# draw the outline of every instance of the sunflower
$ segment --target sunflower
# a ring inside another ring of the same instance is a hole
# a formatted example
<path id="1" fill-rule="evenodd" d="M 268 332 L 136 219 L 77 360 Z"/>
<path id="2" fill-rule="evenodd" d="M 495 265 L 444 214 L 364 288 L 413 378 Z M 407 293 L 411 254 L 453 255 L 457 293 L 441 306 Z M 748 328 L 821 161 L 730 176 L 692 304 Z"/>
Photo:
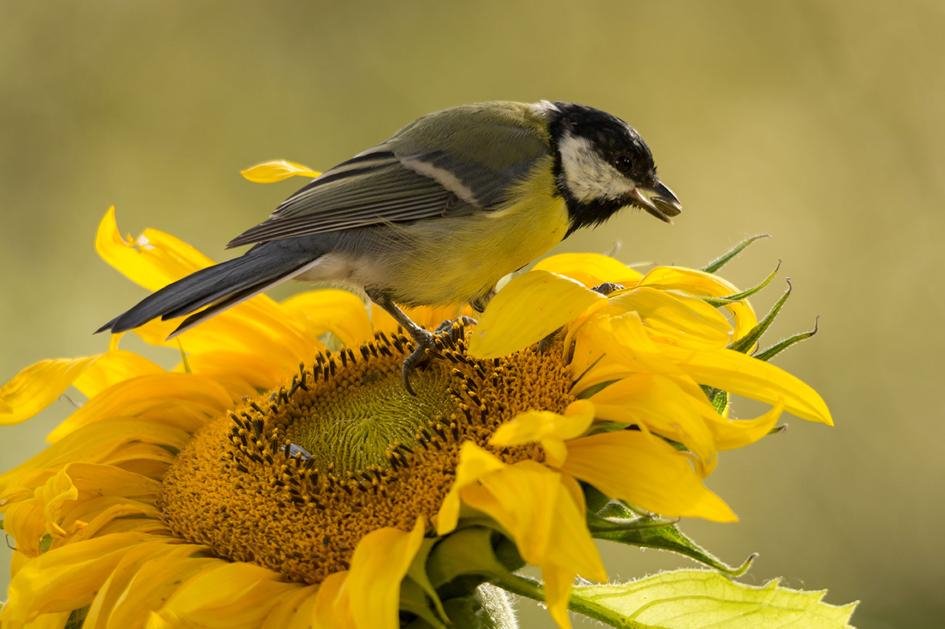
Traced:
<path id="1" fill-rule="evenodd" d="M 593 538 L 629 538 L 645 526 L 673 528 L 664 518 L 695 517 L 727 523 L 737 519 L 730 507 L 704 484 L 722 451 L 750 444 L 773 432 L 782 413 L 831 425 L 831 416 L 820 395 L 797 378 L 751 354 L 773 314 L 759 321 L 742 291 L 712 273 L 664 265 L 642 273 L 602 254 L 567 254 L 550 257 L 504 286 L 475 325 L 464 323 L 462 309 L 418 308 L 408 314 L 430 330 L 449 318 L 457 322 L 438 333 L 435 359 L 415 374 L 415 397 L 404 392 L 399 367 L 413 344 L 386 314 L 345 290 L 310 290 L 280 302 L 258 295 L 166 342 L 175 322 L 151 322 L 136 332 L 145 342 L 179 351 L 180 363 L 170 371 L 122 347 L 118 336 L 101 355 L 41 361 L 22 370 L 0 389 L 0 424 L 27 420 L 74 386 L 87 400 L 48 435 L 48 449 L 0 477 L 0 504 L 5 532 L 15 540 L 11 585 L 0 618 L 5 626 L 161 627 L 165 626 L 326 627 L 467 626 L 461 618 L 494 608 L 483 582 L 544 599 L 556 624 L 566 627 L 575 576 L 598 582 L 608 579 Z M 208 258 L 171 235 L 149 228 L 136 238 L 122 236 L 111 208 L 99 226 L 95 248 L 108 264 L 150 291 L 212 263 Z M 756 418 L 733 419 L 729 394 L 765 402 L 770 409 Z M 261 181 L 314 172 L 285 162 L 248 173 Z M 716 566 L 712 558 L 674 532 L 674 549 Z M 542 584 L 534 586 L 515 572 L 527 564 L 541 569 Z"/>

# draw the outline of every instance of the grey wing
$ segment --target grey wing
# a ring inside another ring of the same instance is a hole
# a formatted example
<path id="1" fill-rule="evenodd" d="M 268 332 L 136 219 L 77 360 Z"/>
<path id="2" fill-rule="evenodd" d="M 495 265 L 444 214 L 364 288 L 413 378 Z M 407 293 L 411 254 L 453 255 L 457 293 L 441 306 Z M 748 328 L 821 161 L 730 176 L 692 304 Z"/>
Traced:
<path id="1" fill-rule="evenodd" d="M 547 146 L 538 140 L 526 143 L 527 131 L 510 124 L 490 124 L 487 132 L 456 139 L 464 141 L 445 144 L 445 149 L 422 152 L 408 131 L 396 135 L 388 142 L 363 152 L 326 172 L 282 202 L 266 221 L 245 231 L 228 243 L 227 247 L 381 224 L 401 223 L 493 209 L 501 206 L 516 183 L 525 178 L 540 157 L 547 155 Z M 482 144 L 475 159 L 470 159 L 466 150 L 474 141 Z M 519 147 L 517 151 L 509 152 L 508 146 Z M 450 137 L 445 132 L 439 138 Z"/>
<path id="2" fill-rule="evenodd" d="M 406 168 L 392 152 L 379 148 L 361 154 L 328 171 L 283 201 L 267 220 L 247 230 L 228 243 L 228 247 L 393 222 L 406 222 L 443 215 L 449 209 L 458 205 L 456 195 L 435 180 Z"/>

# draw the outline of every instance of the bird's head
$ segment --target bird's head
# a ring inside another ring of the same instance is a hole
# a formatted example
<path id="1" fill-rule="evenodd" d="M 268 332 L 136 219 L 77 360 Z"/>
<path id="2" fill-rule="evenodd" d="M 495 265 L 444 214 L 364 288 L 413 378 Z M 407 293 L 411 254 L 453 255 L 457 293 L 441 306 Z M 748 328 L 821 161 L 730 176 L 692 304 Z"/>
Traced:
<path id="1" fill-rule="evenodd" d="M 624 121 L 608 113 L 586 106 L 561 102 L 549 103 L 545 101 L 542 105 L 549 121 L 549 129 L 555 151 L 555 173 L 558 190 L 566 199 L 571 221 L 570 232 L 581 227 L 599 224 L 621 209 L 627 207 L 637 207 L 666 222 L 681 212 L 682 206 L 671 190 L 658 179 L 652 153 L 640 135 Z"/>

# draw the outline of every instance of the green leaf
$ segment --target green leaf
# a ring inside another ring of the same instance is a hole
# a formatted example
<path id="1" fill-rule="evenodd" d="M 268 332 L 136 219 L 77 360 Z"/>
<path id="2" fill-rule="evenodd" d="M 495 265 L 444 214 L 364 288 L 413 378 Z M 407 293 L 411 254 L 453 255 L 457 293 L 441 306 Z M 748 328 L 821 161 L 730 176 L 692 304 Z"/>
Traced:
<path id="1" fill-rule="evenodd" d="M 750 237 L 742 241 L 706 265 L 702 270 L 709 273 L 713 273 L 721 269 L 727 263 L 735 257 L 751 244 L 757 240 L 769 237 L 769 234 L 759 234 Z"/>
<path id="2" fill-rule="evenodd" d="M 587 517 L 588 527 L 593 537 L 636 546 L 664 550 L 677 553 L 731 576 L 741 576 L 749 569 L 756 555 L 751 555 L 738 566 L 730 566 L 699 545 L 679 530 L 674 522 L 646 515 L 642 516 L 638 515 L 625 505 L 614 502 L 597 514 L 589 513 Z"/>
<path id="3" fill-rule="evenodd" d="M 746 353 L 750 351 L 757 343 L 766 330 L 770 327 L 789 297 L 792 291 L 792 286 L 789 279 L 787 282 L 787 289 L 775 303 L 764 317 L 744 336 L 730 344 L 728 348 L 739 352 Z"/>
<path id="4" fill-rule="evenodd" d="M 734 582 L 716 572 L 695 570 L 670 571 L 623 584 L 578 586 L 572 593 L 572 608 L 587 607 L 595 611 L 595 617 L 614 626 L 635 628 L 658 627 L 665 629 L 713 626 L 723 626 L 727 628 L 748 628 L 782 626 L 795 626 L 810 629 L 846 627 L 857 603 L 838 606 L 823 602 L 824 591 L 803 591 L 780 587 L 777 578 L 759 587 Z M 606 618 L 601 618 L 601 610 L 607 610 Z"/>
<path id="5" fill-rule="evenodd" d="M 703 300 L 714 306 L 719 307 L 725 306 L 745 299 L 757 293 L 769 285 L 772 280 L 776 277 L 781 265 L 780 259 L 775 268 L 758 284 L 746 290 L 724 297 L 707 297 Z"/>
<path id="6" fill-rule="evenodd" d="M 759 360 L 767 361 L 792 346 L 816 335 L 818 331 L 819 319 L 815 319 L 814 327 L 808 331 L 796 334 L 780 341 L 773 346 L 755 355 Z"/>

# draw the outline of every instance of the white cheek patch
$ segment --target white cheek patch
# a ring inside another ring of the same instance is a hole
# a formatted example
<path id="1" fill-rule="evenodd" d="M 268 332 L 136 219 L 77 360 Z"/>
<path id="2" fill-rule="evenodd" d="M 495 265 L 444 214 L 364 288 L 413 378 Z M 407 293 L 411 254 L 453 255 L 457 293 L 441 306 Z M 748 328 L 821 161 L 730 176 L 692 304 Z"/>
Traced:
<path id="1" fill-rule="evenodd" d="M 572 195 L 580 202 L 588 202 L 598 199 L 615 199 L 624 195 L 635 187 L 635 183 L 602 158 L 592 147 L 588 139 L 574 136 L 568 133 L 558 142 L 566 184 Z"/>

